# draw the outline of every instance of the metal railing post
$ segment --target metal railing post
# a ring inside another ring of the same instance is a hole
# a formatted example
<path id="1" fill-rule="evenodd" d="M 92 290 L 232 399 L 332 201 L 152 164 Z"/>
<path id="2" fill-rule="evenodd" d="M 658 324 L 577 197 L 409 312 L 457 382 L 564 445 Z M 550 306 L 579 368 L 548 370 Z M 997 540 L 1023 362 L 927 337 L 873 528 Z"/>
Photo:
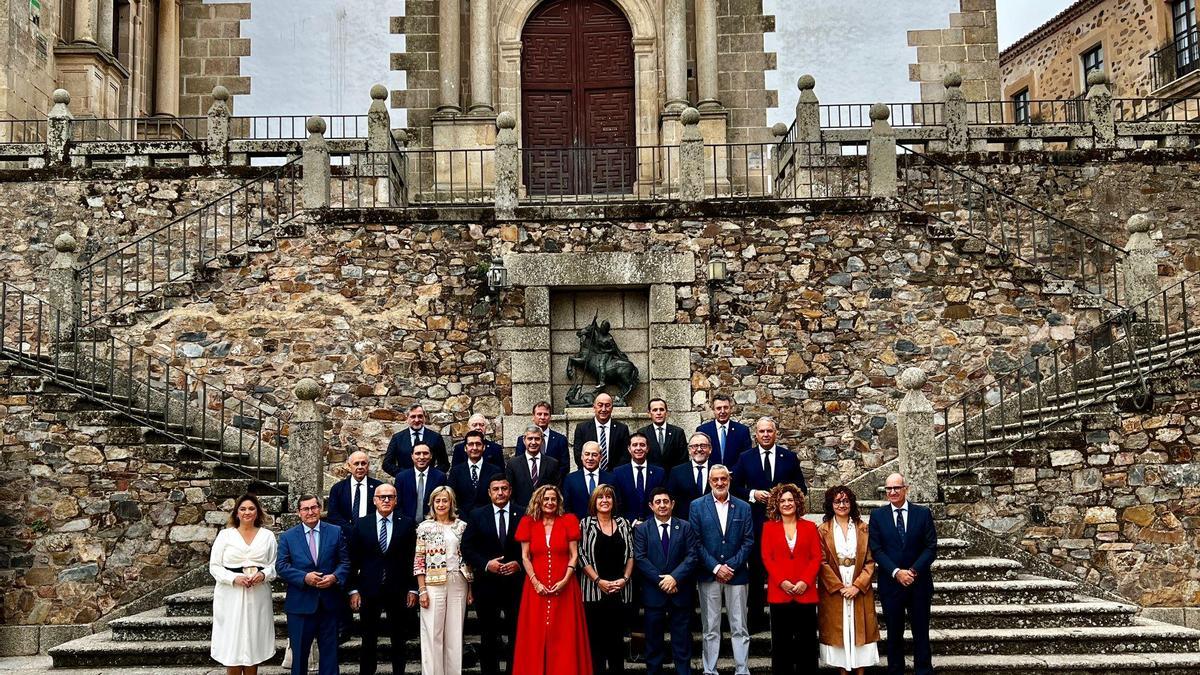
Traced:
<path id="1" fill-rule="evenodd" d="M 1087 77 L 1088 91 L 1086 96 L 1088 112 L 1093 129 L 1095 148 L 1112 148 L 1117 146 L 1117 141 L 1113 105 L 1113 99 L 1107 74 L 1100 69 L 1089 73 Z"/>
<path id="2" fill-rule="evenodd" d="M 705 174 L 704 170 L 705 156 L 704 139 L 699 128 L 700 114 L 696 108 L 688 107 L 679 114 L 682 125 L 682 130 L 679 153 L 680 175 L 680 199 L 685 202 L 696 202 L 702 200 L 705 194 Z M 714 171 L 714 197 L 717 193 L 717 177 Z"/>
<path id="3" fill-rule="evenodd" d="M 288 483 L 288 495 L 289 509 L 295 509 L 297 499 L 300 495 L 311 494 L 319 495 L 324 493 L 323 482 L 325 465 L 324 448 L 325 444 L 323 416 L 316 403 L 321 394 L 321 387 L 315 379 L 304 378 L 296 386 L 294 392 L 298 401 L 293 413 L 288 442 L 289 453 L 285 465 L 285 477 Z"/>
<path id="4" fill-rule="evenodd" d="M 213 102 L 207 113 L 207 163 L 212 166 L 222 166 L 228 163 L 228 147 L 230 132 L 230 113 L 227 102 L 230 95 L 228 89 L 219 85 L 213 88 L 212 93 Z"/>
<path id="5" fill-rule="evenodd" d="M 48 115 L 46 144 L 49 164 L 54 165 L 64 165 L 68 159 L 68 145 L 71 139 L 73 116 L 68 108 L 71 98 L 70 94 L 64 89 L 56 89 L 53 93 L 53 105 Z"/>
<path id="6" fill-rule="evenodd" d="M 870 193 L 871 197 L 895 197 L 897 193 L 897 170 L 896 135 L 888 120 L 890 113 L 888 106 L 878 102 L 870 108 L 871 125 L 868 148 L 868 162 Z"/>
<path id="7" fill-rule="evenodd" d="M 328 145 L 325 140 L 326 123 L 321 117 L 313 116 L 306 121 L 306 128 L 309 133 L 302 150 L 302 194 L 303 204 L 306 209 L 327 208 L 330 204 L 331 185 L 332 175 Z"/>
<path id="8" fill-rule="evenodd" d="M 946 149 L 950 152 L 965 152 L 970 149 L 969 132 L 966 99 L 961 89 L 962 79 L 961 75 L 955 72 L 950 72 L 944 77 L 943 82 L 945 89 L 944 122 L 946 130 Z"/>
<path id="9" fill-rule="evenodd" d="M 496 119 L 497 132 L 495 144 L 495 193 L 494 197 L 495 215 L 496 219 L 510 219 L 515 218 L 518 201 L 518 193 L 520 177 L 520 157 L 515 115 L 508 111 L 502 111 Z"/>

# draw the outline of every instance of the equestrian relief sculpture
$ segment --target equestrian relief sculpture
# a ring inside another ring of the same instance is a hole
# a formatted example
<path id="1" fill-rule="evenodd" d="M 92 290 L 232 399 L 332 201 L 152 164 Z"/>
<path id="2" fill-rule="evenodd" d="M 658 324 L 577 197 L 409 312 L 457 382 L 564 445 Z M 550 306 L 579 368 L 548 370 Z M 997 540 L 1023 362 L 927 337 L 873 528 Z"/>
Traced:
<path id="1" fill-rule="evenodd" d="M 614 395 L 614 406 L 621 407 L 627 405 L 627 400 L 632 391 L 640 382 L 638 369 L 618 346 L 610 331 L 611 325 L 607 320 L 598 323 L 596 315 L 590 324 L 576 331 L 580 344 L 579 352 L 568 358 L 566 375 L 573 382 L 565 397 L 569 406 L 590 406 L 594 398 L 610 384 L 618 387 L 618 393 Z M 584 373 L 594 376 L 597 382 L 590 392 L 582 392 Z"/>

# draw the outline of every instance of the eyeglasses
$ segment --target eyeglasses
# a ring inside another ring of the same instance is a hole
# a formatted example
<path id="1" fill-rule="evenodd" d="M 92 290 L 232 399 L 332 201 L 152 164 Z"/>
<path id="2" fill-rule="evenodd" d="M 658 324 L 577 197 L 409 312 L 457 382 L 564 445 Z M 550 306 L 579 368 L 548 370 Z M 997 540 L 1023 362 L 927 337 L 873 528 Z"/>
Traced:
<path id="1" fill-rule="evenodd" d="M 397 497 L 394 495 L 375 495 L 375 499 L 382 501 L 394 501 Z"/>
<path id="2" fill-rule="evenodd" d="M 832 501 L 833 505 L 850 505 L 851 502 L 847 499 L 839 499 Z"/>
<path id="3" fill-rule="evenodd" d="M 908 486 L 890 486 L 884 488 L 885 492 L 896 492 L 904 490 Z"/>
<path id="4" fill-rule="evenodd" d="M 707 448 L 711 446 L 706 443 L 704 444 L 689 444 L 687 447 L 690 449 L 694 449 Z"/>

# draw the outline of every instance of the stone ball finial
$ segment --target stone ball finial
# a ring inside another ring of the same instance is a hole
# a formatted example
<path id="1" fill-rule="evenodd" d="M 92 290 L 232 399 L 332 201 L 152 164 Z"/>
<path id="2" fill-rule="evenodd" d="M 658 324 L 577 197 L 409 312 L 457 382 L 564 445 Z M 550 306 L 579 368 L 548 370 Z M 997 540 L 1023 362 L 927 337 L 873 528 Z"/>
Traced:
<path id="1" fill-rule="evenodd" d="M 786 136 L 788 132 L 789 128 L 786 124 L 781 122 L 774 124 L 771 128 L 772 135 L 778 138 Z"/>
<path id="2" fill-rule="evenodd" d="M 307 119 L 306 124 L 306 128 L 309 133 L 324 134 L 327 128 L 325 120 L 319 116 L 312 116 Z"/>
<path id="3" fill-rule="evenodd" d="M 871 106 L 869 113 L 870 119 L 873 121 L 878 121 L 887 120 L 890 116 L 890 110 L 887 105 L 880 103 L 876 103 Z"/>
<path id="4" fill-rule="evenodd" d="M 815 87 L 815 78 L 809 74 L 805 74 L 800 76 L 797 82 L 798 89 L 802 91 L 809 90 L 813 90 Z"/>
<path id="5" fill-rule="evenodd" d="M 55 104 L 63 104 L 65 105 L 70 103 L 71 99 L 70 93 L 64 89 L 60 88 L 55 90 L 52 95 L 52 99 Z"/>
<path id="6" fill-rule="evenodd" d="M 64 232 L 54 240 L 54 246 L 57 251 L 61 253 L 75 253 L 78 249 L 76 240 L 70 233 Z"/>
<path id="7" fill-rule="evenodd" d="M 695 107 L 687 107 L 681 112 L 680 117 L 682 124 L 690 126 L 698 124 L 700 121 L 700 113 Z"/>
<path id="8" fill-rule="evenodd" d="M 296 384 L 294 392 L 298 400 L 309 401 L 315 400 L 320 396 L 321 388 L 318 382 L 312 378 L 303 378 Z"/>
<path id="9" fill-rule="evenodd" d="M 378 100 L 382 101 L 386 99 L 388 95 L 388 90 L 383 84 L 374 84 L 370 90 L 370 97 L 374 100 Z"/>
<path id="10" fill-rule="evenodd" d="M 954 88 L 961 87 L 962 83 L 962 76 L 956 72 L 948 72 L 943 79 L 944 88 Z"/>
<path id="11" fill-rule="evenodd" d="M 1131 216 L 1127 221 L 1126 228 L 1128 233 L 1132 234 L 1137 233 L 1144 233 L 1149 232 L 1152 228 L 1152 224 L 1150 218 L 1145 214 L 1139 213 Z"/>
<path id="12" fill-rule="evenodd" d="M 509 111 L 502 111 L 497 117 L 496 125 L 498 129 L 515 129 L 516 125 L 516 119 L 514 114 Z"/>
<path id="13" fill-rule="evenodd" d="M 908 367 L 900 375 L 898 379 L 899 384 L 905 389 L 911 391 L 918 391 L 924 386 L 927 380 L 927 375 L 922 369 L 915 367 Z"/>
<path id="14" fill-rule="evenodd" d="M 395 141 L 402 144 L 409 142 L 409 135 L 405 129 L 394 129 L 392 132 L 392 136 Z"/>
<path id="15" fill-rule="evenodd" d="M 230 96 L 230 92 L 225 86 L 217 85 L 212 90 L 211 96 L 216 101 L 227 101 Z"/>
<path id="16" fill-rule="evenodd" d="M 1087 86 L 1093 86 L 1100 85 L 1109 83 L 1109 81 L 1107 73 L 1101 69 L 1097 69 L 1088 73 L 1087 78 Z"/>

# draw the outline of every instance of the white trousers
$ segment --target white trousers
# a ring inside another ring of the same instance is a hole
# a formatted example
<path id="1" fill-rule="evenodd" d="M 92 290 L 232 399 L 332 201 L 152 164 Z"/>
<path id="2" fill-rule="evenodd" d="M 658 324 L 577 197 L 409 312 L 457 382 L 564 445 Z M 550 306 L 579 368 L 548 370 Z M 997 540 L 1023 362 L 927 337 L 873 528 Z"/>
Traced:
<path id="1" fill-rule="evenodd" d="M 462 671 L 463 632 L 467 604 L 468 584 L 460 572 L 450 572 L 445 585 L 427 585 L 429 607 L 420 609 L 420 634 L 422 675 L 460 675 Z"/>
<path id="2" fill-rule="evenodd" d="M 733 660 L 735 664 L 735 675 L 749 675 L 748 661 L 750 637 L 747 625 L 749 585 L 730 585 L 713 581 L 698 583 L 703 642 L 702 649 L 702 662 L 704 675 L 716 675 L 721 636 L 721 612 L 723 603 L 728 615 L 731 631 Z"/>

